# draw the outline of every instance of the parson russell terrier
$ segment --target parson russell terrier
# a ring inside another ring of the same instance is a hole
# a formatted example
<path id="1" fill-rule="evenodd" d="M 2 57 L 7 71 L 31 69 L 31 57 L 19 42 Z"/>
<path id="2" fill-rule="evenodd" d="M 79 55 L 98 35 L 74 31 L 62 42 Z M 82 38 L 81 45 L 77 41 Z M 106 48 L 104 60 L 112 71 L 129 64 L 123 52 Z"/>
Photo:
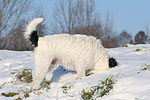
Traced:
<path id="1" fill-rule="evenodd" d="M 38 37 L 36 27 L 39 23 L 43 22 L 44 18 L 37 18 L 33 20 L 26 26 L 26 30 L 24 34 L 25 39 L 30 40 L 34 46 L 34 54 L 35 70 L 33 74 L 33 84 L 31 88 L 31 89 L 35 90 L 40 88 L 40 84 L 44 78 L 45 77 L 48 81 L 48 78 L 51 79 L 51 77 L 46 78 L 46 74 L 49 72 L 52 73 L 53 69 L 58 67 L 57 61 L 58 62 L 60 62 L 63 67 L 70 70 L 75 70 L 79 76 L 80 77 L 84 77 L 87 70 L 95 70 L 99 71 L 111 69 L 109 68 L 114 67 L 118 64 L 114 58 L 109 58 L 107 51 L 102 45 L 100 39 L 96 39 L 96 37 L 83 35 L 76 35 L 62 34 L 48 35 L 44 37 Z"/>

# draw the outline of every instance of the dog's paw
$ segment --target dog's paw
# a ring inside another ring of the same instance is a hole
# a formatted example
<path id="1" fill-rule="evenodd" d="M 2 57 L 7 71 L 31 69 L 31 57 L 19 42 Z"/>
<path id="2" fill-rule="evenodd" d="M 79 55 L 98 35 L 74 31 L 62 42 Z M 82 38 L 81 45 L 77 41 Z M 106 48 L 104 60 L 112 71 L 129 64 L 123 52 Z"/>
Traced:
<path id="1" fill-rule="evenodd" d="M 45 81 L 47 82 L 51 80 L 52 76 L 53 75 L 49 74 L 45 76 Z"/>

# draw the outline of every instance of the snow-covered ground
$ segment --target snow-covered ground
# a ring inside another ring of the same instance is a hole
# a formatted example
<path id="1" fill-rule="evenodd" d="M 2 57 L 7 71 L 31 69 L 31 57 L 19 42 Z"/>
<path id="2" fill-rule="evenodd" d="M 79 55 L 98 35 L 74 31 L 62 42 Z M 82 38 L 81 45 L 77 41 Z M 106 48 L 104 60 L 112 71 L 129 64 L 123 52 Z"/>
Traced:
<path id="1" fill-rule="evenodd" d="M 102 97 L 97 98 L 96 100 L 146 100 L 150 100 L 150 71 L 148 70 L 142 71 L 140 70 L 142 65 L 145 64 L 150 64 L 150 44 L 146 44 L 144 45 L 128 45 L 128 47 L 123 47 L 119 48 L 109 49 L 109 52 L 110 56 L 116 58 L 117 62 L 119 63 L 118 66 L 109 70 L 93 72 L 95 73 L 91 75 L 78 80 L 78 74 L 77 76 L 76 72 L 65 70 L 60 67 L 55 70 L 50 84 L 51 89 L 45 90 L 47 89 L 42 89 L 38 91 L 31 92 L 29 93 L 29 97 L 23 99 L 30 100 L 81 100 L 81 92 L 82 90 L 92 86 L 98 85 L 99 81 L 99 80 L 103 80 L 107 78 L 108 76 L 113 75 L 116 79 L 117 80 L 113 88 L 109 93 L 109 94 Z M 19 97 L 23 98 L 24 92 L 29 90 L 32 84 L 33 83 L 28 83 L 20 82 L 16 80 L 15 74 L 10 74 L 16 70 L 21 70 L 25 68 L 29 68 L 34 69 L 33 51 L 16 51 L 0 50 L 0 96 L 0 100 L 11 100 L 15 99 Z M 16 92 L 20 94 L 13 97 L 6 97 L 1 95 L 3 93 L 7 93 L 9 92 Z M 70 87 L 65 91 L 61 86 L 65 86 Z"/>

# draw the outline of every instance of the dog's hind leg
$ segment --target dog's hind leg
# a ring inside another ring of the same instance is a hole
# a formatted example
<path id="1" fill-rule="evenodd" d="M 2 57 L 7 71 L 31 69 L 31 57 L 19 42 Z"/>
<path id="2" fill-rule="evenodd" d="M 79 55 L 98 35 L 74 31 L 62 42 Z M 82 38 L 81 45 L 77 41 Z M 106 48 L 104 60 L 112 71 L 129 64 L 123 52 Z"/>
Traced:
<path id="1" fill-rule="evenodd" d="M 40 84 L 44 78 L 49 68 L 49 64 L 51 63 L 52 59 L 49 58 L 48 55 L 44 55 L 44 53 L 40 55 L 39 54 L 35 54 L 35 71 L 33 79 L 33 84 L 31 88 L 31 89 L 35 90 L 33 89 L 39 89 L 40 88 Z"/>

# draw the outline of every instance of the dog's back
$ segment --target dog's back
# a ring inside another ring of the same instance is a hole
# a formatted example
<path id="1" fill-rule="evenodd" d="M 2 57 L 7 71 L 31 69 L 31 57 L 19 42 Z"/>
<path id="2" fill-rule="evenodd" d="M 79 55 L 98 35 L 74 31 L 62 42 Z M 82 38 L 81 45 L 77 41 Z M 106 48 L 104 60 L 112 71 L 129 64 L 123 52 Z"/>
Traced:
<path id="1" fill-rule="evenodd" d="M 94 63 L 95 57 L 96 48 L 95 47 L 96 43 L 95 45 L 96 38 L 94 37 L 89 37 L 82 35 L 72 35 L 64 34 L 60 34 L 58 35 L 50 35 L 40 38 L 38 43 L 39 43 L 37 48 L 39 48 L 44 51 L 46 52 L 48 51 L 50 55 L 53 55 L 53 58 L 55 58 L 59 59 L 63 66 L 69 66 L 68 69 L 72 69 L 73 71 L 75 64 L 74 66 L 74 61 L 78 60 L 79 59 L 85 60 L 85 64 L 86 64 L 90 67 L 93 65 L 89 65 L 89 63 Z M 72 66 L 71 68 L 69 67 Z M 51 52 L 52 54 L 50 54 Z M 90 59 L 90 62 L 89 61 Z"/>

